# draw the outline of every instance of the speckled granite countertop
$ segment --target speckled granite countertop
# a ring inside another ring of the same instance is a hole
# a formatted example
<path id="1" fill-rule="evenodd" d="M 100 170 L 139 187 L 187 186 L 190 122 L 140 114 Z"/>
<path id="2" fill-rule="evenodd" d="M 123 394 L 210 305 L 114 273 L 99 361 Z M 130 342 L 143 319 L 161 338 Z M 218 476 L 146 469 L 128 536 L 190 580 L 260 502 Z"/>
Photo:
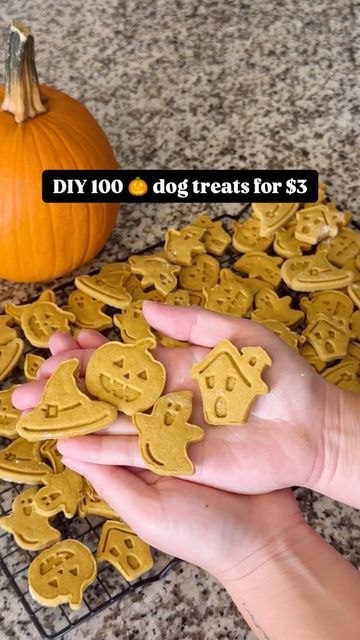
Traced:
<path id="1" fill-rule="evenodd" d="M 54 0 L 4 1 L 0 9 L 1 46 L 5 28 L 13 17 L 31 24 L 36 40 L 38 70 L 42 82 L 54 84 L 84 102 L 104 127 L 124 168 L 317 168 L 336 201 L 357 213 L 360 204 L 359 181 L 359 131 L 354 127 L 359 117 L 359 92 L 357 72 L 359 34 L 356 30 L 356 1 L 347 0 L 337 3 L 326 0 L 297 2 L 293 0 L 229 0 L 225 3 L 213 0 L 198 0 L 143 2 L 139 0 Z M 70 639 L 109 640 L 114 638 L 168 640 L 254 639 L 223 589 L 207 574 L 184 563 L 164 580 L 133 594 L 66 637 Z M 194 213 L 204 209 L 198 205 L 124 205 L 115 233 L 93 266 L 110 259 L 118 259 L 160 239 L 166 227 L 190 220 Z M 299 501 L 309 522 L 355 564 L 359 565 L 360 515 L 353 510 L 310 492 L 298 490 Z M 0 637 L 26 640 L 40 637 L 9 589 L 5 577 L 0 575 Z M 25 300 L 44 286 L 11 285 L 0 281 L 0 303 L 7 299 Z M 220 206 L 207 207 L 213 213 L 226 210 Z M 237 208 L 232 205 L 225 209 L 231 213 Z"/>

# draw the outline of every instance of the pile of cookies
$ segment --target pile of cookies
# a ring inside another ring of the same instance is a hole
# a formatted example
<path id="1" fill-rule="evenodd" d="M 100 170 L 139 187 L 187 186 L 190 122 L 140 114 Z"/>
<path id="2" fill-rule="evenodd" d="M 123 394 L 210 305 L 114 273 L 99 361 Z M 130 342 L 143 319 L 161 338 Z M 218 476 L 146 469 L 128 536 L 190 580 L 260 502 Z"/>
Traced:
<path id="1" fill-rule="evenodd" d="M 29 568 L 29 590 L 42 605 L 54 606 L 66 602 L 75 609 L 81 606 L 83 590 L 96 578 L 96 563 L 90 551 L 76 540 L 60 540 L 60 533 L 51 522 L 58 512 L 67 517 L 97 515 L 105 518 L 96 560 L 111 562 L 127 580 L 134 580 L 153 566 L 150 549 L 80 475 L 64 467 L 56 449 L 56 439 L 93 433 L 114 421 L 119 411 L 131 417 L 139 435 L 139 449 L 149 469 L 161 475 L 187 475 L 195 470 L 186 448 L 204 437 L 203 429 L 191 423 L 192 392 L 178 391 L 163 395 L 166 379 L 165 368 L 152 352 L 158 343 L 169 349 L 187 345 L 158 333 L 147 324 L 141 310 L 144 299 L 175 305 L 198 305 L 221 313 L 250 318 L 267 326 L 293 349 L 301 354 L 324 378 L 342 388 L 360 392 L 360 233 L 348 227 L 352 215 L 328 201 L 324 185 L 320 185 L 317 204 L 305 205 L 283 203 L 253 204 L 250 217 L 244 222 L 233 221 L 232 234 L 204 214 L 180 230 L 168 229 L 163 250 L 150 255 L 131 256 L 127 262 L 105 264 L 96 275 L 78 276 L 65 306 L 58 306 L 54 292 L 46 289 L 35 302 L 23 305 L 7 304 L 0 320 L 0 380 L 5 380 L 21 361 L 25 340 L 37 351 L 26 354 L 23 364 L 26 381 L 34 380 L 46 353 L 50 336 L 57 330 L 77 335 L 83 328 L 116 332 L 117 339 L 100 346 L 91 356 L 85 375 L 87 394 L 79 388 L 79 361 L 73 358 L 63 362 L 48 380 L 40 403 L 24 417 L 11 404 L 12 385 L 0 390 L 0 434 L 11 442 L 0 451 L 0 476 L 3 480 L 32 485 L 14 500 L 12 512 L 0 520 L 0 526 L 11 533 L 21 548 L 41 551 Z M 272 362 L 261 346 L 238 349 L 225 339 L 193 367 L 191 374 L 198 383 L 203 403 L 204 419 L 209 425 L 244 424 L 255 396 L 269 391 L 261 375 Z M 223 255 L 234 255 L 232 267 L 222 267 Z M 25 337 L 20 339 L 16 324 Z"/>

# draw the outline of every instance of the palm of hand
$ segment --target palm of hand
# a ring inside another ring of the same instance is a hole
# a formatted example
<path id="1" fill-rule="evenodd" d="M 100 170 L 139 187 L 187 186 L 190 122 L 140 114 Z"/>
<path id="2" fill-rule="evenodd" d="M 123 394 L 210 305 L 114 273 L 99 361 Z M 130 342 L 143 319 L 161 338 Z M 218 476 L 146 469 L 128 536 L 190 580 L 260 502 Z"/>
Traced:
<path id="1" fill-rule="evenodd" d="M 255 322 L 221 316 L 202 310 L 162 307 L 161 313 L 148 318 L 153 326 L 179 339 L 202 342 L 208 347 L 194 346 L 172 349 L 158 349 L 156 355 L 165 365 L 167 372 L 166 392 L 183 389 L 191 389 L 194 395 L 192 422 L 206 428 L 206 433 L 203 441 L 191 447 L 189 452 L 197 470 L 190 480 L 228 491 L 247 493 L 259 493 L 297 484 L 305 485 L 316 463 L 317 444 L 320 440 L 325 383 L 305 361 L 265 328 Z M 212 346 L 225 337 L 231 340 L 237 347 L 261 345 L 270 355 L 273 363 L 263 376 L 270 389 L 268 394 L 258 397 L 253 404 L 247 425 L 221 426 L 207 426 L 204 420 L 198 384 L 189 376 L 192 365 L 203 358 Z M 105 434 L 74 439 L 61 444 L 62 452 L 73 457 L 103 464 L 118 464 L 143 467 L 144 463 L 139 453 L 136 432 L 128 418 L 121 416 L 113 426 L 105 430 Z M 81 351 L 78 344 L 68 341 L 67 348 L 59 349 L 43 368 L 43 376 L 48 376 L 62 360 L 77 356 L 85 367 L 93 347 L 99 346 L 105 339 L 94 331 L 91 339 L 80 346 L 88 347 Z M 32 408 L 39 398 L 43 385 L 39 382 L 14 392 L 21 409 Z M 186 320 L 171 324 L 171 318 L 165 316 L 172 312 Z M 195 321 L 191 314 L 196 314 Z"/>

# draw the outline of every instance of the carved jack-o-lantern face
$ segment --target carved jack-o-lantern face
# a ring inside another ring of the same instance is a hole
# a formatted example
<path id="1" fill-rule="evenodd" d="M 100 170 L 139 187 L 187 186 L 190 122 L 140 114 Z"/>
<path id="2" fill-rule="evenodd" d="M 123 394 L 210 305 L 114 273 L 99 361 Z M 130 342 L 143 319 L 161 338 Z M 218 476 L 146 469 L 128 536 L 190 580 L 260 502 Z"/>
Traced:
<path id="1" fill-rule="evenodd" d="M 94 580 L 96 573 L 96 562 L 90 550 L 83 544 L 75 540 L 63 540 L 40 553 L 31 563 L 28 574 L 30 590 L 41 604 L 53 606 L 63 603 L 68 602 L 73 610 L 80 608 L 82 601 L 82 594 L 85 588 Z"/>
<path id="2" fill-rule="evenodd" d="M 122 344 L 118 342 L 110 342 L 98 348 L 91 357 L 86 372 L 86 385 L 90 393 L 114 405 L 119 410 L 130 416 L 139 411 L 144 411 L 151 407 L 161 394 L 165 383 L 165 370 L 162 364 L 154 359 L 147 349 L 154 347 L 153 339 L 145 339 L 133 344 Z"/>
<path id="3" fill-rule="evenodd" d="M 136 196 L 142 196 L 146 194 L 148 190 L 148 186 L 145 180 L 144 180 L 139 177 L 134 178 L 129 184 L 128 189 L 130 194 Z"/>
<path id="4" fill-rule="evenodd" d="M 65 332 L 69 332 L 69 321 L 74 322 L 75 318 L 74 314 L 60 309 L 55 303 L 49 302 L 37 301 L 25 309 L 21 317 L 22 326 L 25 334 L 32 345 L 39 347 L 47 347 L 49 339 L 54 332 L 58 331 Z"/>

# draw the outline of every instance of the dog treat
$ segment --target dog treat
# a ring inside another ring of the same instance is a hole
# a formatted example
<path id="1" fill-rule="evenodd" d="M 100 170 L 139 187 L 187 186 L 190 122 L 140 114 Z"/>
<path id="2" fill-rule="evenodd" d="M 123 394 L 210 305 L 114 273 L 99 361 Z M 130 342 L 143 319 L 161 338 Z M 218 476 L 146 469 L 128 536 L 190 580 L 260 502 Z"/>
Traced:
<path id="1" fill-rule="evenodd" d="M 347 357 L 345 357 L 336 365 L 325 370 L 321 375 L 326 381 L 336 385 L 340 388 L 343 389 L 356 392 L 360 392 L 360 381 L 358 377 L 359 363 L 352 359 Z"/>
<path id="2" fill-rule="evenodd" d="M 58 307 L 55 302 L 39 299 L 29 305 L 17 305 L 18 317 L 20 320 L 23 331 L 30 344 L 36 347 L 44 348 L 48 348 L 49 339 L 55 331 L 70 333 L 70 322 L 75 322 L 75 315 Z M 13 309 L 17 306 L 12 305 Z"/>
<path id="3" fill-rule="evenodd" d="M 257 395 L 269 393 L 268 387 L 261 377 L 264 368 L 271 365 L 272 361 L 266 351 L 259 347 L 244 347 L 239 350 L 228 340 L 223 340 L 200 362 L 192 366 L 191 373 L 192 377 L 197 380 L 202 397 L 204 417 L 208 424 L 214 425 L 235 424 L 241 424 L 246 422 L 253 402 Z"/>
<path id="4" fill-rule="evenodd" d="M 18 437 L 6 447 L 0 450 L 0 479 L 8 481 L 23 484 L 39 484 L 43 482 L 43 478 L 52 471 L 50 467 L 41 459 L 39 443 L 33 443 L 20 437 Z"/>
<path id="5" fill-rule="evenodd" d="M 302 357 L 308 361 L 316 370 L 319 374 L 326 368 L 326 363 L 320 359 L 317 353 L 312 345 L 308 342 L 304 342 L 298 346 L 298 351 Z"/>
<path id="6" fill-rule="evenodd" d="M 0 381 L 4 380 L 12 371 L 17 364 L 22 354 L 24 347 L 24 342 L 19 338 L 15 338 L 6 343 L 7 344 L 0 345 Z"/>
<path id="7" fill-rule="evenodd" d="M 356 310 L 351 316 L 350 323 L 350 329 L 353 335 L 355 340 L 359 340 L 360 342 L 360 310 Z"/>
<path id="8" fill-rule="evenodd" d="M 141 301 L 148 300 L 154 301 L 157 302 L 164 302 L 166 298 L 166 296 L 165 296 L 155 289 L 147 290 L 149 291 L 143 291 L 141 288 L 140 290 L 136 290 L 133 295 L 133 301 L 135 302 L 141 300 Z"/>
<path id="9" fill-rule="evenodd" d="M 304 312 L 291 308 L 291 297 L 287 296 L 279 297 L 272 289 L 263 288 L 255 295 L 255 303 L 256 309 L 251 313 L 251 318 L 255 320 L 265 320 L 270 318 L 284 324 L 289 327 L 294 327 L 302 321 L 304 317 Z"/>
<path id="10" fill-rule="evenodd" d="M 93 298 L 104 303 L 119 309 L 124 309 L 130 304 L 132 297 L 125 287 L 126 282 L 131 274 L 130 266 L 126 263 L 114 263 L 103 266 L 98 273 L 92 276 L 86 275 L 75 277 L 75 284 L 78 289 Z"/>
<path id="11" fill-rule="evenodd" d="M 109 519 L 114 519 L 119 518 L 117 514 L 104 499 L 101 498 L 89 482 L 85 478 L 84 481 L 82 495 L 78 507 L 78 515 L 83 518 L 89 515 L 95 515 Z"/>
<path id="12" fill-rule="evenodd" d="M 354 341 L 350 341 L 349 344 L 348 348 L 347 357 L 351 358 L 357 361 L 359 365 L 359 368 L 358 373 L 360 373 L 360 342 Z"/>
<path id="13" fill-rule="evenodd" d="M 23 312 L 31 307 L 31 303 L 26 304 L 18 305 L 11 303 L 5 304 L 5 311 L 16 323 L 20 325 Z M 37 302 L 51 302 L 56 303 L 56 295 L 54 291 L 50 289 L 46 289 L 38 296 Z"/>
<path id="14" fill-rule="evenodd" d="M 194 474 L 194 467 L 187 453 L 187 446 L 192 443 L 198 442 L 204 438 L 204 430 L 189 423 L 192 411 L 192 391 L 180 391 L 167 394 L 157 400 L 150 414 L 138 413 L 133 416 L 133 422 L 139 433 L 139 446 L 141 455 L 149 468 L 157 474 L 169 476 L 190 474 Z"/>
<path id="15" fill-rule="evenodd" d="M 105 402 L 92 400 L 79 389 L 76 383 L 76 375 L 79 368 L 79 361 L 75 358 L 61 363 L 56 370 L 47 381 L 40 403 L 29 413 L 22 416 L 17 423 L 18 434 L 31 441 L 68 438 L 87 434 L 103 428 L 114 421 L 117 417 L 117 413 L 112 405 Z"/>
<path id="16" fill-rule="evenodd" d="M 139 300 L 135 302 L 132 302 L 122 314 L 114 314 L 113 319 L 114 325 L 119 329 L 123 341 L 127 343 L 134 343 L 145 338 L 153 340 L 153 349 L 156 345 L 156 339 L 149 325 L 145 319 L 142 310 L 143 301 Z"/>
<path id="17" fill-rule="evenodd" d="M 172 292 L 167 295 L 165 302 L 170 305 L 181 306 L 189 306 L 191 303 L 190 295 L 190 291 L 185 289 L 181 289 L 179 288 Z"/>
<path id="18" fill-rule="evenodd" d="M 90 550 L 78 540 L 66 539 L 42 551 L 31 563 L 28 570 L 29 590 L 33 598 L 42 605 L 52 607 L 67 603 L 74 610 L 81 608 L 84 590 L 95 580 L 97 571 L 95 560 Z"/>
<path id="19" fill-rule="evenodd" d="M 253 296 L 245 285 L 237 280 L 232 279 L 225 279 L 220 283 L 211 288 L 205 287 L 203 291 L 205 300 L 205 308 L 222 313 L 241 317 L 246 315 L 250 311 L 253 300 Z"/>
<path id="20" fill-rule="evenodd" d="M 351 299 L 345 294 L 340 291 L 334 290 L 320 292 L 315 294 L 311 299 L 304 297 L 301 298 L 299 303 L 302 310 L 306 312 L 306 319 L 308 324 L 309 324 L 316 320 L 319 314 L 323 314 L 340 326 L 347 329 L 353 312 L 353 304 Z"/>
<path id="21" fill-rule="evenodd" d="M 55 543 L 61 539 L 61 533 L 49 524 L 48 518 L 41 515 L 36 510 L 34 502 L 34 497 L 37 491 L 37 487 L 32 487 L 19 494 L 13 501 L 11 514 L 0 519 L 0 527 L 13 535 L 15 540 L 19 547 L 32 551 L 41 550 Z"/>
<path id="22" fill-rule="evenodd" d="M 300 343 L 305 342 L 304 337 L 295 332 L 290 330 L 284 323 L 276 320 L 270 319 L 264 320 L 258 320 L 256 321 L 265 326 L 270 330 L 276 335 L 291 348 L 297 352 L 298 352 Z"/>
<path id="23" fill-rule="evenodd" d="M 273 289 L 273 286 L 261 279 L 244 277 L 234 273 L 231 269 L 227 268 L 222 268 L 220 271 L 220 283 L 222 283 L 226 280 L 235 280 L 241 284 L 246 287 L 253 297 L 263 288 Z"/>
<path id="24" fill-rule="evenodd" d="M 350 284 L 353 279 L 353 275 L 351 271 L 337 268 L 328 261 L 326 255 L 321 251 L 314 255 L 295 258 L 291 258 L 285 261 L 281 267 L 281 277 L 290 289 L 301 292 L 323 291 L 323 290 L 344 288 Z"/>
<path id="25" fill-rule="evenodd" d="M 349 286 L 347 291 L 349 296 L 357 307 L 360 308 L 360 282 L 355 282 Z"/>
<path id="26" fill-rule="evenodd" d="M 160 293 L 165 296 L 177 287 L 177 280 L 176 276 L 179 272 L 181 268 L 179 265 L 170 264 L 166 259 L 158 256 L 133 256 L 129 258 L 129 263 L 134 274 L 142 275 L 141 285 L 144 290 L 153 287 Z"/>
<path id="27" fill-rule="evenodd" d="M 192 223 L 193 226 L 197 226 L 206 230 L 201 240 L 205 246 L 207 252 L 218 256 L 222 255 L 231 242 L 231 235 L 225 231 L 220 221 L 212 221 L 207 215 L 199 215 Z"/>
<path id="28" fill-rule="evenodd" d="M 45 440 L 40 443 L 40 451 L 42 459 L 46 461 L 49 465 L 55 474 L 61 473 L 65 468 L 64 464 L 62 463 L 62 459 L 61 455 L 58 451 L 56 446 L 57 442 L 56 440 Z"/>
<path id="29" fill-rule="evenodd" d="M 190 266 L 195 255 L 206 253 L 206 249 L 203 242 L 201 240 L 205 233 L 204 229 L 196 226 L 188 225 L 180 230 L 170 229 L 166 232 L 165 239 L 165 252 L 166 258 L 171 262 L 183 266 Z"/>
<path id="30" fill-rule="evenodd" d="M 13 318 L 8 315 L 0 315 L 0 345 L 4 345 L 18 337 L 17 336 L 17 331 L 11 326 L 14 322 Z"/>
<path id="31" fill-rule="evenodd" d="M 112 320 L 110 316 L 106 315 L 103 311 L 105 304 L 102 302 L 88 295 L 82 291 L 78 290 L 71 293 L 68 299 L 68 304 L 64 306 L 64 310 L 69 311 L 75 315 L 75 322 L 76 326 L 82 329 L 92 329 L 100 331 L 112 327 Z"/>
<path id="32" fill-rule="evenodd" d="M 18 385 L 13 385 L 13 386 L 5 390 L 0 391 L 0 436 L 13 440 L 18 437 L 16 426 L 21 413 L 18 409 L 14 408 L 11 401 L 12 394 L 14 390 Z"/>
<path id="33" fill-rule="evenodd" d="M 270 283 L 273 287 L 277 288 L 281 281 L 280 268 L 279 268 L 283 261 L 282 258 L 270 256 L 264 253 L 252 251 L 244 255 L 234 263 L 233 268 L 241 272 L 247 273 L 250 278 L 258 278 Z"/>
<path id="34" fill-rule="evenodd" d="M 360 233 L 351 229 L 343 228 L 337 236 L 330 240 L 326 240 L 319 244 L 319 249 L 327 249 L 327 259 L 333 264 L 338 267 L 344 267 L 349 261 L 354 259 L 359 255 L 360 249 Z"/>
<path id="35" fill-rule="evenodd" d="M 103 525 L 96 556 L 98 562 L 106 561 L 116 568 L 127 581 L 133 581 L 151 569 L 153 565 L 153 560 L 149 545 L 139 538 L 125 522 L 121 520 L 108 520 Z"/>
<path id="36" fill-rule="evenodd" d="M 321 360 L 326 362 L 346 356 L 349 342 L 351 336 L 348 331 L 340 326 L 338 322 L 319 312 L 311 323 L 304 330 L 303 335 L 313 347 Z"/>
<path id="37" fill-rule="evenodd" d="M 299 207 L 299 204 L 295 203 L 252 203 L 252 216 L 260 221 L 260 237 L 271 237 L 277 230 L 286 225 L 287 222 L 292 219 Z"/>
<path id="38" fill-rule="evenodd" d="M 119 342 L 109 342 L 96 349 L 89 361 L 86 372 L 86 387 L 91 394 L 113 405 L 118 410 L 130 415 L 140 411 L 145 411 L 152 407 L 162 392 L 165 384 L 166 372 L 164 366 L 153 357 L 149 351 L 153 346 L 153 339 L 143 339 L 134 344 L 123 344 Z"/>
<path id="39" fill-rule="evenodd" d="M 271 235 L 268 237 L 260 237 L 260 221 L 250 218 L 244 222 L 240 223 L 234 220 L 232 224 L 233 232 L 232 242 L 235 249 L 240 252 L 245 253 L 252 251 L 258 251 L 263 252 L 271 246 L 271 245 L 275 236 Z"/>
<path id="40" fill-rule="evenodd" d="M 51 517 L 58 513 L 63 512 L 66 518 L 72 518 L 76 513 L 81 500 L 84 480 L 83 477 L 70 469 L 66 468 L 59 474 L 51 473 L 43 478 L 44 486 L 34 495 L 34 502 L 37 512 L 43 516 Z"/>
<path id="41" fill-rule="evenodd" d="M 181 268 L 179 276 L 179 283 L 182 288 L 194 291 L 202 291 L 204 286 L 212 287 L 216 285 L 218 281 L 220 268 L 217 260 L 211 256 L 204 254 L 195 257 L 191 266 Z"/>
<path id="42" fill-rule="evenodd" d="M 311 207 L 297 211 L 296 216 L 297 221 L 295 231 L 295 236 L 297 240 L 313 245 L 317 243 L 325 238 L 330 237 L 334 238 L 338 232 L 339 217 L 337 212 L 330 209 L 325 205 L 316 205 L 318 206 Z"/>
<path id="43" fill-rule="evenodd" d="M 310 251 L 312 247 L 309 243 L 298 240 L 295 235 L 296 226 L 296 222 L 289 224 L 287 228 L 278 229 L 275 235 L 273 246 L 274 251 L 282 258 L 291 258 L 303 255 L 303 251 Z"/>
<path id="44" fill-rule="evenodd" d="M 36 380 L 36 376 L 39 369 L 45 360 L 44 358 L 38 355 L 32 353 L 28 353 L 25 357 L 24 364 L 24 374 L 27 382 Z"/>

